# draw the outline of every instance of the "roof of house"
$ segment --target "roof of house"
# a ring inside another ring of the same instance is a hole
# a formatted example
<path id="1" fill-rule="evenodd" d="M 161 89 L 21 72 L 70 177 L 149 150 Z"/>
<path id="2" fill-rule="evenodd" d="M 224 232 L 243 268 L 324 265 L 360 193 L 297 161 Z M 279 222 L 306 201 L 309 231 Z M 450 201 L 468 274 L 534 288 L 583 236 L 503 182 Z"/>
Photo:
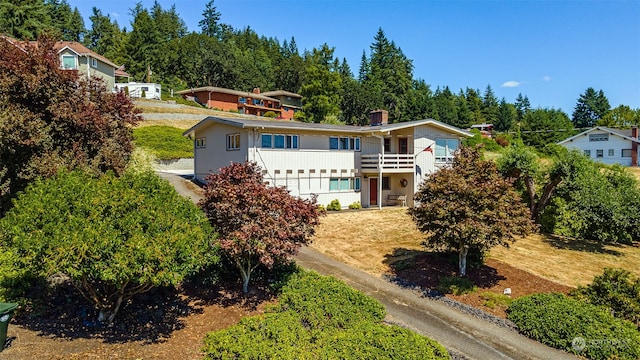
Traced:
<path id="1" fill-rule="evenodd" d="M 444 123 L 431 119 L 420 120 L 375 126 L 358 126 L 300 122 L 288 120 L 263 120 L 211 117 L 207 117 L 183 133 L 184 136 L 191 135 L 200 127 L 206 124 L 217 123 L 233 126 L 246 129 L 276 129 L 299 130 L 325 132 L 358 133 L 363 134 L 381 135 L 391 131 L 423 125 L 431 125 L 459 135 L 470 137 L 474 135 L 471 133 Z"/>
<path id="2" fill-rule="evenodd" d="M 596 127 L 589 129 L 578 134 L 561 141 L 556 144 L 561 145 L 570 142 L 579 137 L 584 136 L 592 132 L 597 131 L 605 132 L 610 134 L 615 135 L 634 142 L 640 143 L 640 140 L 632 137 L 632 129 L 617 129 L 600 126 L 596 126 Z"/>
<path id="3" fill-rule="evenodd" d="M 290 92 L 283 90 L 276 90 L 274 91 L 262 92 L 261 94 L 265 96 L 273 97 L 278 96 L 285 96 L 298 98 L 302 98 L 302 95 L 296 93 Z"/>
<path id="4" fill-rule="evenodd" d="M 55 43 L 54 48 L 59 53 L 66 49 L 69 49 L 78 55 L 83 56 L 88 56 L 92 57 L 117 69 L 119 67 L 105 57 L 99 54 L 92 51 L 80 43 L 73 41 L 59 41 Z"/>
<path id="5" fill-rule="evenodd" d="M 216 87 L 206 86 L 208 87 L 201 87 L 178 91 L 175 93 L 181 95 L 190 94 L 198 92 L 214 92 L 227 94 L 239 96 L 244 97 L 249 97 L 255 99 L 267 100 L 269 101 L 280 102 L 280 100 L 266 96 L 263 94 L 256 94 L 256 93 L 240 91 L 231 89 Z"/>

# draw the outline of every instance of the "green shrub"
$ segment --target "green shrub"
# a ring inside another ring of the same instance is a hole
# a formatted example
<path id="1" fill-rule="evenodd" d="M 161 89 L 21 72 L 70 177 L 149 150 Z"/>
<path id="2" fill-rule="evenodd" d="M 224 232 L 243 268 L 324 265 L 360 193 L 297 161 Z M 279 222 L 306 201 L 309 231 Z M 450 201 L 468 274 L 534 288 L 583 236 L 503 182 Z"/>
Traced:
<path id="1" fill-rule="evenodd" d="M 506 295 L 487 291 L 480 294 L 480 297 L 484 300 L 483 305 L 490 309 L 494 309 L 497 307 L 502 308 L 506 308 L 512 303 L 513 299 Z"/>
<path id="2" fill-rule="evenodd" d="M 146 149 L 152 153 L 157 159 L 164 160 L 183 158 L 193 158 L 193 141 L 182 135 L 184 130 L 169 126 L 147 126 L 133 129 L 134 141 L 135 145 Z"/>
<path id="3" fill-rule="evenodd" d="M 326 209 L 324 205 L 320 204 L 317 205 L 319 211 L 324 212 L 326 211 Z"/>
<path id="4" fill-rule="evenodd" d="M 292 311 L 299 315 L 303 322 L 307 323 L 309 327 L 313 329 L 330 327 L 341 328 L 347 328 L 363 322 L 381 322 L 385 316 L 385 307 L 374 299 L 348 286 L 335 278 L 323 276 L 313 272 L 301 272 L 291 276 L 290 281 L 282 288 L 276 312 Z"/>
<path id="5" fill-rule="evenodd" d="M 604 270 L 603 274 L 595 277 L 592 283 L 586 286 L 582 286 L 572 292 L 573 296 L 579 299 L 585 300 L 593 304 L 608 307 L 614 316 L 631 321 L 640 329 L 640 278 L 632 279 L 629 271 L 621 269 L 616 269 L 608 268 Z"/>
<path id="6" fill-rule="evenodd" d="M 272 118 L 276 118 L 277 116 L 277 114 L 273 111 L 268 111 L 263 114 L 264 117 Z"/>
<path id="7" fill-rule="evenodd" d="M 306 122 L 306 114 L 302 111 L 298 111 L 294 113 L 293 118 L 296 121 Z"/>
<path id="8" fill-rule="evenodd" d="M 361 209 L 362 207 L 360 202 L 358 201 L 357 201 L 353 203 L 348 206 L 349 209 Z"/>
<path id="9" fill-rule="evenodd" d="M 439 283 L 436 287 L 436 290 L 443 294 L 449 294 L 458 295 L 475 292 L 477 288 L 470 279 L 464 277 L 452 276 L 447 276 L 439 279 Z"/>
<path id="10" fill-rule="evenodd" d="M 265 315 L 242 319 L 238 324 L 227 329 L 211 333 L 206 336 L 204 350 L 208 359 L 391 359 L 449 359 L 449 352 L 436 342 L 400 327 L 383 325 L 381 321 L 385 315 L 384 307 L 375 300 L 349 287 L 341 281 L 312 272 L 299 271 L 291 276 L 281 290 L 278 304 L 270 308 Z"/>
<path id="11" fill-rule="evenodd" d="M 144 90 L 142 90 L 141 95 L 140 97 L 142 98 L 146 98 L 146 91 Z"/>
<path id="12" fill-rule="evenodd" d="M 326 210 L 329 211 L 340 211 L 342 208 L 340 203 L 338 199 L 335 199 L 331 201 L 331 203 L 327 205 Z"/>
<path id="13" fill-rule="evenodd" d="M 627 321 L 615 318 L 604 308 L 555 293 L 556 294 L 537 294 L 520 298 L 513 301 L 508 310 L 508 318 L 517 325 L 521 333 L 533 339 L 555 348 L 561 349 L 593 359 L 640 359 L 640 334 L 634 325 Z"/>

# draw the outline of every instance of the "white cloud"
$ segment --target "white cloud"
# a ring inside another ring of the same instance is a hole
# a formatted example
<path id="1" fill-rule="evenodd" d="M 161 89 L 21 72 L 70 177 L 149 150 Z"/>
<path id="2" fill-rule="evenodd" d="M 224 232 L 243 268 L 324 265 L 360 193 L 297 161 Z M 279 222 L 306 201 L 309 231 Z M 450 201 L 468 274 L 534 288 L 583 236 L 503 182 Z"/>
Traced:
<path id="1" fill-rule="evenodd" d="M 549 76 L 543 76 L 543 81 L 547 82 L 551 81 L 551 77 Z"/>
<path id="2" fill-rule="evenodd" d="M 521 82 L 515 81 L 507 81 L 502 84 L 501 87 L 506 87 L 508 88 L 517 87 L 521 85 Z"/>

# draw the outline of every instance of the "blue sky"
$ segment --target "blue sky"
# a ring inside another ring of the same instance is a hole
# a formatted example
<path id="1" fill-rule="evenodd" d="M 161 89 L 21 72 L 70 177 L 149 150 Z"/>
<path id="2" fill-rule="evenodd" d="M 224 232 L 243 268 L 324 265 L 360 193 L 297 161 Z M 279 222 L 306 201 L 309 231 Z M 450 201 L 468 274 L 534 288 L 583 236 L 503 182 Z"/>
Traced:
<path id="1" fill-rule="evenodd" d="M 281 42 L 294 36 L 300 52 L 321 46 L 324 42 L 333 47 L 338 58 L 346 58 L 353 71 L 357 73 L 363 49 L 369 55 L 369 48 L 380 26 L 388 38 L 396 43 L 414 64 L 414 78 L 424 79 L 434 90 L 438 86 L 448 86 L 455 92 L 467 87 L 483 90 L 490 84 L 497 97 L 513 102 L 519 93 L 527 95 L 533 107 L 559 108 L 571 115 L 578 98 L 589 86 L 604 92 L 613 108 L 621 104 L 640 109 L 640 0 L 577 1 L 545 1 L 496 0 L 492 1 L 369 0 L 215 0 L 214 4 L 221 15 L 221 21 L 237 28 L 251 27 L 260 35 L 277 38 Z M 72 7 L 77 7 L 85 19 L 85 26 L 90 29 L 89 17 L 94 6 L 130 30 L 132 1 L 113 0 L 107 1 L 67 0 Z M 190 31 L 200 31 L 198 25 L 207 0 L 158 0 L 164 9 L 174 5 Z M 148 10 L 153 4 L 153 0 L 140 1 Z"/>

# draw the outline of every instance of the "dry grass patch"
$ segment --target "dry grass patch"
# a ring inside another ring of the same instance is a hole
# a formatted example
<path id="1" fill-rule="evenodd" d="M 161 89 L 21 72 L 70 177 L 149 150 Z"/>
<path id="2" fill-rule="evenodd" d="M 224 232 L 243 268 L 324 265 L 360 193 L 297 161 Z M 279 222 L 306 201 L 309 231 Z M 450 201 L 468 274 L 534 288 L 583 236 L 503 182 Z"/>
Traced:
<path id="1" fill-rule="evenodd" d="M 313 242 L 312 247 L 340 261 L 374 274 L 382 274 L 391 271 L 389 264 L 409 259 L 424 249 L 421 244 L 424 238 L 408 215 L 405 208 L 394 207 L 381 210 L 367 210 L 332 212 L 322 219 Z M 605 267 L 625 268 L 640 277 L 640 248 L 631 246 L 601 245 L 593 242 L 572 240 L 540 235 L 533 235 L 517 241 L 508 248 L 496 247 L 489 253 L 491 258 L 539 276 L 571 287 L 591 282 L 594 276 L 600 274 Z"/>
<path id="2" fill-rule="evenodd" d="M 183 120 L 175 120 L 163 119 L 161 120 L 145 120 L 138 123 L 136 127 L 161 126 L 169 126 L 181 129 L 186 130 L 190 128 L 203 119 Z"/>
<path id="3" fill-rule="evenodd" d="M 601 274 L 604 268 L 623 268 L 640 277 L 640 248 L 626 245 L 602 245 L 596 242 L 541 235 L 532 235 L 517 241 L 507 249 L 499 247 L 495 248 L 491 251 L 490 257 L 551 280 L 570 286 L 584 285 L 590 283 L 594 276 Z"/>
<path id="4" fill-rule="evenodd" d="M 325 217 L 321 219 L 321 223 L 316 232 L 312 247 L 334 258 L 368 272 L 379 275 L 389 271 L 389 267 L 385 262 L 392 262 L 402 260 L 410 256 L 410 250 L 420 250 L 423 236 L 418 230 L 406 212 L 406 208 L 397 207 L 381 210 L 366 210 L 331 212 Z M 394 254 L 394 249 L 408 249 L 407 253 L 397 255 L 389 260 L 385 260 L 389 255 Z"/>

